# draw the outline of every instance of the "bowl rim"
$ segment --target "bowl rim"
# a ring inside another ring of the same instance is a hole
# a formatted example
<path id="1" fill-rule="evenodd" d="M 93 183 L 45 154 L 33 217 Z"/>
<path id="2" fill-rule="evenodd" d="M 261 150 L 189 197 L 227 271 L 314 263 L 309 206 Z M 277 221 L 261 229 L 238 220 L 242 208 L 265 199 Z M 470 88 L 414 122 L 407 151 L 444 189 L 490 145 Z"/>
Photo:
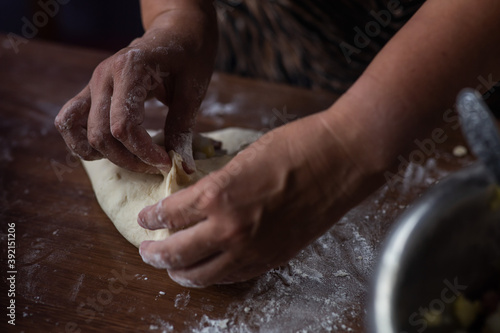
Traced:
<path id="1" fill-rule="evenodd" d="M 482 163 L 478 162 L 470 166 L 451 174 L 428 190 L 397 219 L 383 242 L 371 282 L 367 315 L 367 331 L 374 333 L 396 333 L 395 321 L 393 308 L 395 304 L 397 292 L 396 288 L 398 280 L 402 275 L 402 269 L 401 260 L 405 258 L 405 251 L 414 247 L 424 235 L 436 228 L 437 222 L 450 212 L 442 209 L 443 205 L 447 207 L 455 205 L 491 191 L 495 191 L 496 185 L 494 176 Z"/>

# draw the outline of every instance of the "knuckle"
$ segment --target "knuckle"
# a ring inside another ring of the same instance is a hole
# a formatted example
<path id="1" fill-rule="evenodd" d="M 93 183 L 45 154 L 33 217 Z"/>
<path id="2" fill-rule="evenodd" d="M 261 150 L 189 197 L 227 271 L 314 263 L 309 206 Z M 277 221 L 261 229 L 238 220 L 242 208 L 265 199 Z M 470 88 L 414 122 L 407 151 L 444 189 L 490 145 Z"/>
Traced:
<path id="1" fill-rule="evenodd" d="M 178 219 L 164 218 L 163 217 L 162 226 L 170 230 L 173 230 L 181 228 L 184 223 L 184 219 L 181 215 Z"/>
<path id="2" fill-rule="evenodd" d="M 144 56 L 140 50 L 136 49 L 129 49 L 119 53 L 114 56 L 109 60 L 112 61 L 112 66 L 114 71 L 121 71 L 126 68 L 133 68 L 136 63 L 141 63 L 140 59 L 144 58 Z"/>
<path id="3" fill-rule="evenodd" d="M 193 216 L 198 216 L 202 215 L 202 211 L 195 207 L 187 206 L 182 206 L 176 214 L 177 215 L 166 219 L 166 227 L 169 229 L 177 229 L 181 228 L 190 224 L 191 218 Z"/>
<path id="4" fill-rule="evenodd" d="M 107 75 L 107 74 L 109 71 L 109 61 L 108 59 L 101 62 L 101 63 L 97 65 L 93 72 L 91 83 L 96 79 L 99 80 L 101 80 L 103 76 Z"/>
<path id="5" fill-rule="evenodd" d="M 165 257 L 165 261 L 168 267 L 172 269 L 184 267 L 184 263 L 185 261 L 180 254 L 175 254 L 167 257 Z"/>
<path id="6" fill-rule="evenodd" d="M 200 194 L 197 201 L 196 207 L 201 210 L 215 206 L 220 203 L 223 197 L 222 189 L 220 185 L 212 179 L 206 177 L 205 181 L 197 183 L 195 191 L 199 192 Z"/>
<path id="7" fill-rule="evenodd" d="M 105 148 L 106 142 L 110 138 L 106 138 L 106 134 L 105 136 L 102 132 L 97 131 L 93 130 L 95 131 L 89 131 L 87 137 L 89 145 L 97 150 L 101 150 Z"/>
<path id="8" fill-rule="evenodd" d="M 161 264 L 162 268 L 171 268 L 172 266 L 173 261 L 168 248 L 163 248 L 158 252 L 157 257 L 159 262 L 160 260 L 160 266 Z"/>
<path id="9" fill-rule="evenodd" d="M 87 146 L 73 152 L 77 155 L 75 156 L 77 156 L 84 160 L 90 161 L 95 160 L 96 160 L 102 157 L 101 155 L 100 155 L 91 148 L 93 147 Z"/>
<path id="10" fill-rule="evenodd" d="M 129 58 L 128 53 L 122 53 L 115 55 L 113 58 L 112 66 L 114 71 L 120 71 L 126 67 L 128 62 L 130 61 L 130 56 Z"/>
<path id="11" fill-rule="evenodd" d="M 110 127 L 110 129 L 112 136 L 122 142 L 126 140 L 128 136 L 128 126 L 127 121 L 123 120 L 120 120 L 113 122 Z"/>
<path id="12" fill-rule="evenodd" d="M 82 117 L 85 112 L 88 108 L 88 104 L 86 98 L 76 97 L 66 103 L 62 108 L 56 117 L 54 121 L 55 126 L 60 132 L 64 132 L 70 130 L 74 125 L 75 121 L 77 121 L 79 117 Z"/>
<path id="13" fill-rule="evenodd" d="M 63 110 L 61 110 L 61 111 L 56 117 L 54 120 L 54 124 L 56 128 L 57 128 L 59 132 L 62 132 L 68 129 L 65 128 L 65 117 L 63 113 Z"/>
<path id="14" fill-rule="evenodd" d="M 237 244 L 241 244 L 245 243 L 250 239 L 251 235 L 251 228 L 241 221 L 236 220 L 232 219 L 233 222 L 229 224 L 225 231 L 222 235 L 222 240 L 224 244 L 228 245 Z"/>
<path id="15" fill-rule="evenodd" d="M 93 148 L 87 141 L 83 141 L 74 139 L 71 142 L 68 146 L 72 152 L 74 154 L 82 159 L 87 160 L 94 160 L 98 159 L 102 157 L 99 152 L 93 149 Z"/>
<path id="16" fill-rule="evenodd" d="M 157 204 L 156 205 L 154 209 L 154 215 L 156 216 L 157 224 L 161 227 L 163 227 L 169 229 L 173 229 L 175 228 L 175 224 L 171 217 L 167 214 L 167 208 L 166 210 L 167 205 L 165 202 L 165 198 Z"/>

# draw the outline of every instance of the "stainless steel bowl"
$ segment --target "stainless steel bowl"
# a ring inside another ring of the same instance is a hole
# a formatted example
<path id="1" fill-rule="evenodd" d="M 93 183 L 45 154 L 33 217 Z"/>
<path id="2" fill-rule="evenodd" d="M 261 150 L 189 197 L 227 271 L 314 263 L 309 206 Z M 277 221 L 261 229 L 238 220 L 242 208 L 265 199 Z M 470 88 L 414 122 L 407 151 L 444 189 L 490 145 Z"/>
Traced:
<path id="1" fill-rule="evenodd" d="M 453 174 L 430 190 L 401 217 L 386 242 L 374 277 L 368 315 L 368 323 L 369 331 L 379 333 L 408 332 L 444 332 L 442 328 L 431 328 L 425 316 L 430 313 L 439 314 L 454 302 L 461 293 L 478 298 L 484 291 L 485 287 L 500 280 L 500 193 L 495 163 L 500 163 L 491 156 L 486 149 L 500 143 L 495 125 L 481 113 L 481 121 L 474 125 L 468 124 L 464 131 L 471 146 L 481 160 L 477 164 Z M 459 98 L 459 107 L 463 121 L 468 121 L 462 114 L 474 107 L 488 111 L 475 94 L 469 90 L 462 93 Z M 475 103 L 464 103 L 466 99 Z M 494 133 L 488 133 L 493 128 Z"/>

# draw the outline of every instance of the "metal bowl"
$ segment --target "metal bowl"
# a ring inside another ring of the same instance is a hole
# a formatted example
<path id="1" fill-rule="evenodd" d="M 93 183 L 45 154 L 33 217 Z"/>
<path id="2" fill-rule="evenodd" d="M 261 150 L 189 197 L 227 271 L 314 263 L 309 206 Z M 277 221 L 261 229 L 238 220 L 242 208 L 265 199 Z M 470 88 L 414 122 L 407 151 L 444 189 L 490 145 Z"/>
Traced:
<path id="1" fill-rule="evenodd" d="M 369 331 L 378 333 L 409 332 L 446 332 L 441 325 L 436 328 L 431 327 L 427 315 L 431 313 L 439 315 L 455 302 L 461 293 L 471 298 L 480 297 L 487 287 L 493 284 L 500 285 L 500 191 L 497 184 L 498 178 L 491 166 L 496 161 L 487 158 L 487 164 L 483 161 L 450 176 L 431 189 L 400 218 L 384 246 L 374 278 L 368 316 Z M 484 145 L 477 136 L 479 129 L 488 127 L 476 126 L 474 141 L 470 146 L 483 148 L 478 155 L 481 159 L 485 154 Z M 494 142 L 498 133 L 494 126 L 496 135 L 486 135 L 489 141 Z M 470 95 L 472 91 L 465 91 L 470 94 L 461 98 L 478 98 Z M 471 137 L 470 133 L 465 133 L 470 143 Z M 483 121 L 490 121 L 483 117 Z"/>
<path id="2" fill-rule="evenodd" d="M 406 212 L 388 240 L 382 253 L 373 286 L 369 323 L 371 332 L 383 333 L 402 332 L 422 332 L 429 327 L 424 314 L 431 312 L 442 312 L 456 300 L 459 294 L 478 295 L 490 284 L 492 279 L 500 279 L 499 269 L 500 263 L 500 211 L 499 192 L 493 177 L 482 165 L 476 165 L 453 175 L 428 192 L 421 200 Z"/>

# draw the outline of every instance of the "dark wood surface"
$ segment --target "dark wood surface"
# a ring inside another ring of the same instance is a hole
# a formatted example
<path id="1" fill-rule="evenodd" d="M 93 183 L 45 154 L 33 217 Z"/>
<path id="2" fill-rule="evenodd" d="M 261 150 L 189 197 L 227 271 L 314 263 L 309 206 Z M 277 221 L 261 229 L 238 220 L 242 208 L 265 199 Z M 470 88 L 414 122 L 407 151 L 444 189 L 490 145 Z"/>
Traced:
<path id="1" fill-rule="evenodd" d="M 458 129 L 447 129 L 448 138 L 425 163 L 410 165 L 403 181 L 395 190 L 385 186 L 349 213 L 324 236 L 303 251 L 287 265 L 246 283 L 202 289 L 186 289 L 172 282 L 166 273 L 143 263 L 136 248 L 122 238 L 99 207 L 84 169 L 67 151 L 63 141 L 53 126 L 53 120 L 62 105 L 84 87 L 94 68 L 107 54 L 100 52 L 34 41 L 21 45 L 17 54 L 4 36 L 0 36 L 0 208 L 2 256 L 1 306 L 4 314 L 9 301 L 6 288 L 8 223 L 15 225 L 16 246 L 15 281 L 16 326 L 9 325 L 3 313 L 0 325 L 1 332 L 127 332 L 176 332 L 183 331 L 230 332 L 364 331 L 364 317 L 370 279 L 382 241 L 396 218 L 426 188 L 450 172 L 472 162 L 470 155 L 457 160 L 450 152 L 461 141 Z M 199 131 L 234 126 L 263 129 L 282 123 L 279 119 L 272 120 L 279 112 L 300 117 L 327 108 L 337 97 L 323 92 L 316 92 L 224 75 L 215 74 L 197 123 Z M 149 100 L 147 127 L 160 127 L 166 107 Z"/>

